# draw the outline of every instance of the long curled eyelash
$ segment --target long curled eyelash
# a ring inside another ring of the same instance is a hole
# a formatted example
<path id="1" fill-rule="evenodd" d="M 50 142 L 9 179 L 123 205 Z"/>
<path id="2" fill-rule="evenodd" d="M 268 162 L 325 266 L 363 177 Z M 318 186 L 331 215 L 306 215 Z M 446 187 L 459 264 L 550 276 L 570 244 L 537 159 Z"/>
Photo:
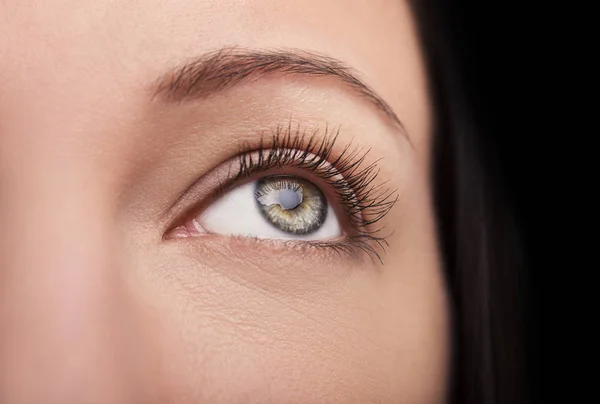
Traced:
<path id="1" fill-rule="evenodd" d="M 365 165 L 365 159 L 370 150 L 361 149 L 357 146 L 347 145 L 336 158 L 331 159 L 340 129 L 331 131 L 327 125 L 322 136 L 317 129 L 309 133 L 299 126 L 293 127 L 291 123 L 286 126 L 278 126 L 270 138 L 262 137 L 257 149 L 247 144 L 243 145 L 238 156 L 238 171 L 229 178 L 227 184 L 249 176 L 257 172 L 267 171 L 274 168 L 299 168 L 313 173 L 334 190 L 353 231 L 345 240 L 335 242 L 309 241 L 312 246 L 333 248 L 336 252 L 355 255 L 359 252 L 365 252 L 373 259 L 382 260 L 380 252 L 384 252 L 389 245 L 386 236 L 382 236 L 383 227 L 373 229 L 374 225 L 387 215 L 398 199 L 397 191 L 385 187 L 385 183 L 375 185 L 374 181 L 379 174 L 378 161 Z"/>

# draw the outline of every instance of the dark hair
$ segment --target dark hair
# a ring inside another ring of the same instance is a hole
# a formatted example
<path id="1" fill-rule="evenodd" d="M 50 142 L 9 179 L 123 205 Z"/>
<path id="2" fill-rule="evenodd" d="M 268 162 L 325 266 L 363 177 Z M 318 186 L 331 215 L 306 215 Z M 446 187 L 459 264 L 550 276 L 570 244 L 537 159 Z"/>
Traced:
<path id="1" fill-rule="evenodd" d="M 465 58 L 468 52 L 459 31 L 463 16 L 457 4 L 448 1 L 428 0 L 410 1 L 416 19 L 427 66 L 435 116 L 434 151 L 434 177 L 436 209 L 447 283 L 451 297 L 453 318 L 453 361 L 451 387 L 451 402 L 463 404 L 525 403 L 523 323 L 523 260 L 518 229 L 515 222 L 513 206 L 497 154 L 497 139 L 486 132 L 465 75 Z M 482 111 L 488 118 L 490 111 Z"/>

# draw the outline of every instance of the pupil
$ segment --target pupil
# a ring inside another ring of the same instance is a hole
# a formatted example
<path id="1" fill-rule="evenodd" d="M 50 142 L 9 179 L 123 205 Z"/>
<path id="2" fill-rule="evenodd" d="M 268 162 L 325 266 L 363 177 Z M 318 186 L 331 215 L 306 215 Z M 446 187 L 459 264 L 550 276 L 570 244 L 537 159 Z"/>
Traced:
<path id="1" fill-rule="evenodd" d="M 295 209 L 302 201 L 302 190 L 296 191 L 289 189 L 284 189 L 279 192 L 279 199 L 278 203 L 283 209 L 288 210 Z"/>

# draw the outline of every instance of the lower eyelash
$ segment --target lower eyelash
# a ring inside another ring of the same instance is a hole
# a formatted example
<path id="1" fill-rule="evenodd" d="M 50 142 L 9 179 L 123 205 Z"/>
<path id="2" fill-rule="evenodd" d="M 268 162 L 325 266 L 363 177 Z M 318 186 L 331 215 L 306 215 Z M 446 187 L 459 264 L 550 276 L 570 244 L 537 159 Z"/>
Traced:
<path id="1" fill-rule="evenodd" d="M 332 249 L 339 254 L 344 254 L 359 258 L 361 252 L 362 253 L 368 255 L 374 263 L 376 258 L 376 260 L 383 265 L 383 260 L 380 252 L 385 252 L 389 244 L 386 239 L 389 236 L 383 237 L 379 237 L 372 234 L 365 233 L 361 234 L 355 234 L 350 236 L 344 240 L 332 242 L 310 242 L 314 247 L 321 248 L 327 248 Z"/>
<path id="2" fill-rule="evenodd" d="M 384 187 L 384 184 L 375 185 L 374 181 L 379 173 L 376 162 L 364 166 L 365 159 L 369 151 L 347 145 L 336 158 L 332 158 L 334 149 L 339 133 L 339 128 L 333 131 L 326 127 L 322 136 L 317 130 L 309 134 L 298 126 L 293 128 L 291 124 L 284 126 L 278 126 L 270 139 L 261 138 L 258 148 L 253 148 L 246 144 L 240 150 L 238 165 L 238 170 L 226 183 L 231 183 L 259 172 L 263 172 L 275 168 L 293 167 L 311 172 L 334 190 L 353 231 L 345 240 L 328 242 L 305 242 L 317 247 L 327 247 L 339 252 L 355 255 L 360 252 L 365 252 L 373 259 L 382 260 L 380 252 L 384 252 L 389 245 L 386 239 L 390 236 L 379 236 L 383 228 L 373 229 L 374 225 L 386 216 L 398 200 L 397 192 Z"/>
<path id="3" fill-rule="evenodd" d="M 388 242 L 382 237 L 378 237 L 368 234 L 355 234 L 342 240 L 328 241 L 309 241 L 287 240 L 253 237 L 242 235 L 228 235 L 227 237 L 237 240 L 242 240 L 246 243 L 250 241 L 261 245 L 290 248 L 294 248 L 300 251 L 312 254 L 315 250 L 325 250 L 341 256 L 343 255 L 358 259 L 362 258 L 364 254 L 369 257 L 372 262 L 378 262 L 383 265 L 383 261 L 381 253 L 389 246 Z"/>

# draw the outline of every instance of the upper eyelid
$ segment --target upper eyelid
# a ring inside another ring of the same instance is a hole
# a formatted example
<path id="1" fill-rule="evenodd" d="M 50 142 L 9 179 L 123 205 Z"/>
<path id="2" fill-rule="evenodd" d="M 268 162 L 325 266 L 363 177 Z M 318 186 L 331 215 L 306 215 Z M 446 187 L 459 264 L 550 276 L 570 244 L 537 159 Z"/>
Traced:
<path id="1" fill-rule="evenodd" d="M 313 129 L 311 135 L 307 135 L 307 130 L 302 130 L 300 124 L 294 126 L 291 120 L 285 125 L 278 125 L 273 134 L 273 139 L 282 139 L 281 133 L 285 130 L 288 134 L 286 144 L 287 148 L 299 150 L 308 146 L 303 140 L 309 138 L 310 142 L 314 142 L 319 133 L 319 129 Z M 220 163 L 215 167 L 223 169 L 226 165 L 228 171 L 226 177 L 225 183 L 229 182 L 232 183 L 234 179 L 231 175 L 231 167 L 235 165 L 232 161 L 250 153 L 254 151 L 262 149 L 266 143 L 264 135 L 259 135 L 259 141 L 253 146 L 248 140 L 239 145 L 239 149 L 237 155 L 229 158 Z M 183 213 L 175 208 L 179 205 L 183 204 L 185 197 L 207 176 L 205 175 L 190 183 L 168 207 L 163 217 L 164 221 L 169 221 Z M 323 133 L 323 138 L 327 137 L 329 133 L 329 125 L 325 123 L 325 129 Z M 221 183 L 213 187 L 213 190 L 222 189 L 224 184 Z M 272 142 L 269 148 L 277 148 L 280 143 Z M 215 170 L 211 170 L 208 174 L 212 173 Z M 337 131 L 339 134 L 339 127 Z"/>

